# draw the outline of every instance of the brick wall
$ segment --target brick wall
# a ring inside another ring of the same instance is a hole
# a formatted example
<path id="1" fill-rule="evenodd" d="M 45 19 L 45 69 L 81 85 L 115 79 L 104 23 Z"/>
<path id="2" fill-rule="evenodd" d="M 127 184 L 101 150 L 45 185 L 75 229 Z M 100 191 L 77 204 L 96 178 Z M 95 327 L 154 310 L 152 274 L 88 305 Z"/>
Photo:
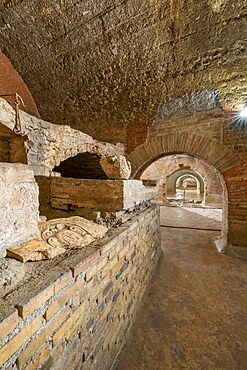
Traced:
<path id="1" fill-rule="evenodd" d="M 212 139 L 222 142 L 223 138 L 223 127 L 225 119 L 224 111 L 220 109 L 215 109 L 205 113 L 198 113 L 188 116 L 173 116 L 158 120 L 155 121 L 149 129 L 148 136 L 150 138 L 165 134 L 174 132 L 191 131 L 198 134 L 202 134 Z"/>
<path id="2" fill-rule="evenodd" d="M 33 295 L 28 284 L 25 288 L 27 296 L 25 300 L 20 294 L 16 294 L 16 299 L 12 307 L 8 304 L 8 314 L 3 315 L 0 325 L 0 369 L 23 369 L 27 370 L 36 369 L 40 366 L 44 369 L 74 369 L 109 370 L 116 356 L 124 342 L 126 334 L 132 323 L 135 313 L 151 274 L 159 257 L 160 252 L 159 211 L 157 207 L 152 207 L 114 231 L 100 242 L 93 244 L 90 248 L 95 251 L 84 260 L 82 250 L 75 253 L 77 258 L 66 256 L 66 266 L 69 266 L 62 275 L 50 281 L 53 271 L 58 267 L 55 263 L 53 270 L 49 269 L 44 287 Z"/>
<path id="3" fill-rule="evenodd" d="M 226 252 L 233 254 L 242 258 L 247 258 L 247 200 L 246 196 L 247 190 L 247 165 L 240 155 L 233 150 L 231 145 L 226 145 L 219 142 L 204 135 L 194 133 L 194 131 L 179 131 L 155 136 L 148 140 L 129 155 L 128 159 L 131 163 L 132 167 L 132 177 L 139 178 L 143 171 L 153 162 L 160 157 L 176 153 L 186 153 L 201 158 L 207 162 L 217 170 L 222 179 L 223 193 L 223 228 L 222 245 L 221 250 L 225 249 Z M 246 136 L 246 128 L 243 128 L 245 133 Z M 240 127 L 238 132 L 241 133 Z"/>
<path id="4" fill-rule="evenodd" d="M 142 122 L 144 123 L 139 123 L 135 124 L 127 125 L 127 139 L 126 150 L 126 154 L 130 154 L 135 148 L 144 143 L 147 137 L 148 133 L 149 127 L 151 124 L 151 122 Z"/>
<path id="5" fill-rule="evenodd" d="M 235 152 L 245 163 L 247 168 L 247 130 L 246 119 L 245 121 L 237 119 L 239 112 L 231 109 L 230 107 L 226 107 L 226 117 L 223 131 L 224 135 L 223 140 L 225 145 Z"/>
<path id="6" fill-rule="evenodd" d="M 0 51 L 0 94 L 12 94 L 17 92 L 23 99 L 25 106 L 21 108 L 28 113 L 37 117 L 40 117 L 36 105 L 32 96 L 26 85 L 7 57 Z M 14 97 L 6 97 L 6 100 L 14 107 Z"/>
<path id="7" fill-rule="evenodd" d="M 226 131 L 230 129 L 225 127 L 225 112 L 217 108 L 208 112 L 198 113 L 188 116 L 172 116 L 161 119 L 156 119 L 152 122 L 145 122 L 141 124 L 133 125 L 129 125 L 127 128 L 127 146 L 126 153 L 129 154 L 133 151 L 140 145 L 144 143 L 146 139 L 148 139 L 168 133 L 175 132 L 190 131 L 192 130 L 196 133 L 205 135 L 220 142 L 223 142 L 224 132 L 224 128 Z"/>

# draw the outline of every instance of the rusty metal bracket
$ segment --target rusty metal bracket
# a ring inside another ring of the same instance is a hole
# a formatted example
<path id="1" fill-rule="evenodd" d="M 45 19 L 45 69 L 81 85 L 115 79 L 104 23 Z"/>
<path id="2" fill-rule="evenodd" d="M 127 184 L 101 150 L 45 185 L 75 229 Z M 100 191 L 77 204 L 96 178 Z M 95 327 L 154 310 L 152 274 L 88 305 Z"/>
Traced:
<path id="1" fill-rule="evenodd" d="M 15 125 L 13 131 L 17 134 L 23 136 L 27 135 L 22 131 L 20 115 L 20 111 L 19 107 L 21 103 L 24 108 L 25 106 L 25 105 L 21 96 L 17 93 L 13 93 L 11 94 L 1 94 L 0 97 L 14 97 L 15 113 Z"/>

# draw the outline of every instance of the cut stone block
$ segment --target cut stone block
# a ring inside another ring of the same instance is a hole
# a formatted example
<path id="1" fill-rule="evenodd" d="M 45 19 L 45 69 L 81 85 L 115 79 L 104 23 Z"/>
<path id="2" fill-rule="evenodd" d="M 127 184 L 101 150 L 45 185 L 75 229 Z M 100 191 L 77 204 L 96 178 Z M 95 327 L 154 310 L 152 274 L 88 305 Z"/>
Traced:
<path id="1" fill-rule="evenodd" d="M 36 239 L 18 246 L 15 246 L 10 249 L 7 249 L 7 255 L 23 262 L 50 259 L 64 252 L 69 249 L 74 249 L 83 248 L 97 239 L 103 238 L 108 230 L 105 226 L 98 225 L 81 217 L 73 216 L 75 217 L 56 219 L 40 223 L 39 227 L 41 235 Z"/>
<path id="2" fill-rule="evenodd" d="M 137 205 L 154 198 L 157 194 L 157 187 L 145 187 L 141 180 L 88 180 L 68 178 L 52 178 L 50 188 L 51 206 L 57 209 L 68 210 L 82 208 L 95 211 L 112 212 L 116 212 L 131 209 Z"/>
<path id="3" fill-rule="evenodd" d="M 32 239 L 39 235 L 38 222 L 39 218 L 38 187 L 35 181 L 33 173 L 27 165 L 7 163 L 0 163 L 0 246 L 0 251 L 17 244 L 19 244 Z"/>
<path id="4" fill-rule="evenodd" d="M 131 174 L 131 166 L 124 156 L 120 155 L 119 156 L 103 157 L 101 158 L 100 163 L 102 167 L 102 168 L 110 180 L 111 179 L 129 179 L 129 178 Z"/>

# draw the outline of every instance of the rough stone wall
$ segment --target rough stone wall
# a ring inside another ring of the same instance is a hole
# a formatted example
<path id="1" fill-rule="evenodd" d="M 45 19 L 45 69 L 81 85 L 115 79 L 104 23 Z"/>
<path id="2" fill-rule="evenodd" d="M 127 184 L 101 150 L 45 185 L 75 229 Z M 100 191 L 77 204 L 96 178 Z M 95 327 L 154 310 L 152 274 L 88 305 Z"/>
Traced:
<path id="1" fill-rule="evenodd" d="M 27 163 L 33 168 L 35 175 L 44 175 L 49 176 L 56 165 L 57 166 L 68 158 L 73 157 L 80 153 L 88 152 L 100 156 L 111 156 L 124 154 L 124 147 L 120 144 L 114 145 L 96 141 L 92 137 L 77 130 L 73 130 L 68 126 L 64 126 L 54 125 L 50 123 L 29 115 L 21 110 L 20 112 L 22 129 L 23 133 L 27 136 L 27 140 L 25 144 L 27 152 Z M 4 99 L 0 99 L 0 123 L 1 123 L 13 131 L 15 124 L 15 113 L 13 109 Z"/>
<path id="2" fill-rule="evenodd" d="M 47 2 L 43 0 L 34 0 L 31 7 L 28 1 L 13 2 L 11 7 L 1 4 L 0 47 L 10 59 L 28 86 L 34 97 L 42 117 L 50 122 L 69 125 L 85 132 L 100 140 L 126 141 L 126 126 L 139 124 L 152 121 L 160 104 L 164 101 L 191 92 L 196 92 L 208 89 L 215 89 L 220 91 L 224 105 L 234 105 L 244 101 L 246 97 L 246 21 L 246 0 L 203 0 L 199 1 L 171 0 L 163 1 L 159 0 L 91 1 L 76 2 L 72 0 Z"/>
<path id="3" fill-rule="evenodd" d="M 0 163 L 0 191 L 1 195 L 0 200 L 0 252 L 11 246 L 24 242 L 36 237 L 39 233 L 37 223 L 39 218 L 38 203 L 38 187 L 36 183 L 32 171 L 27 166 L 19 164 Z"/>
<path id="4" fill-rule="evenodd" d="M 172 174 L 176 171 L 187 167 L 190 170 L 192 170 L 200 174 L 204 180 L 206 186 L 205 203 L 207 205 L 213 205 L 222 206 L 222 201 L 223 191 L 221 183 L 218 175 L 215 169 L 202 160 L 188 155 L 175 155 L 173 156 L 167 156 L 158 160 L 151 165 L 145 170 L 141 176 L 141 179 L 159 180 L 160 190 L 159 195 L 159 199 L 165 200 L 167 191 L 166 178 Z"/>
<path id="5" fill-rule="evenodd" d="M 24 291 L 12 296 L 12 303 L 7 302 L 7 311 L 1 316 L 0 325 L 0 365 L 3 370 L 11 369 L 16 363 L 19 369 L 31 370 L 41 367 L 45 369 L 71 369 L 109 370 L 125 340 L 126 335 L 133 322 L 136 311 L 150 277 L 160 255 L 159 209 L 152 207 L 121 227 L 111 236 L 100 242 L 91 245 L 91 254 L 84 260 L 82 252 L 77 252 L 75 259 L 67 255 L 66 264 L 64 259 L 50 268 L 43 282 L 30 279 L 26 285 Z"/>

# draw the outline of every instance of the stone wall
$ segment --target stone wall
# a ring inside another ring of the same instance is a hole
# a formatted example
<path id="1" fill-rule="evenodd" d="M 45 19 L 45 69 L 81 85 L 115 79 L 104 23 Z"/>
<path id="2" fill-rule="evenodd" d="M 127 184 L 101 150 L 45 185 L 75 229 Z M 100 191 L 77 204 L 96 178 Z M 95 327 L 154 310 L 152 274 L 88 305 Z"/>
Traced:
<path id="1" fill-rule="evenodd" d="M 38 187 L 35 181 L 33 173 L 26 165 L 5 163 L 0 163 L 0 191 L 1 195 L 0 200 L 0 253 L 8 247 L 24 242 L 36 237 L 39 233 L 37 223 L 39 218 L 38 203 Z"/>
<path id="2" fill-rule="evenodd" d="M 90 136 L 79 131 L 71 129 L 70 127 L 65 125 L 63 126 L 55 125 L 32 116 L 20 110 L 20 115 L 22 130 L 26 137 L 25 145 L 28 165 L 30 165 L 34 171 L 35 175 L 42 175 L 49 176 L 54 168 L 67 159 L 75 156 L 80 153 L 88 152 L 100 157 L 109 156 L 117 156 L 125 154 L 123 145 L 119 144 L 114 145 L 109 143 L 99 142 L 95 140 Z M 11 130 L 13 130 L 15 126 L 15 111 L 5 100 L 0 98 L 0 123 Z M 13 146 L 9 149 L 15 150 Z"/>
<path id="3" fill-rule="evenodd" d="M 48 266 L 43 262 L 43 272 L 48 269 L 41 282 L 41 275 L 28 279 L 24 290 L 17 289 L 2 300 L 0 330 L 0 366 L 2 370 L 13 369 L 17 363 L 18 369 L 32 370 L 40 367 L 44 369 L 71 369 L 109 370 L 115 358 L 125 341 L 126 335 L 133 322 L 135 313 L 160 254 L 159 208 L 152 207 L 114 231 L 100 242 L 94 243 L 88 247 L 91 253 L 86 259 L 83 250 L 56 261 Z"/>

